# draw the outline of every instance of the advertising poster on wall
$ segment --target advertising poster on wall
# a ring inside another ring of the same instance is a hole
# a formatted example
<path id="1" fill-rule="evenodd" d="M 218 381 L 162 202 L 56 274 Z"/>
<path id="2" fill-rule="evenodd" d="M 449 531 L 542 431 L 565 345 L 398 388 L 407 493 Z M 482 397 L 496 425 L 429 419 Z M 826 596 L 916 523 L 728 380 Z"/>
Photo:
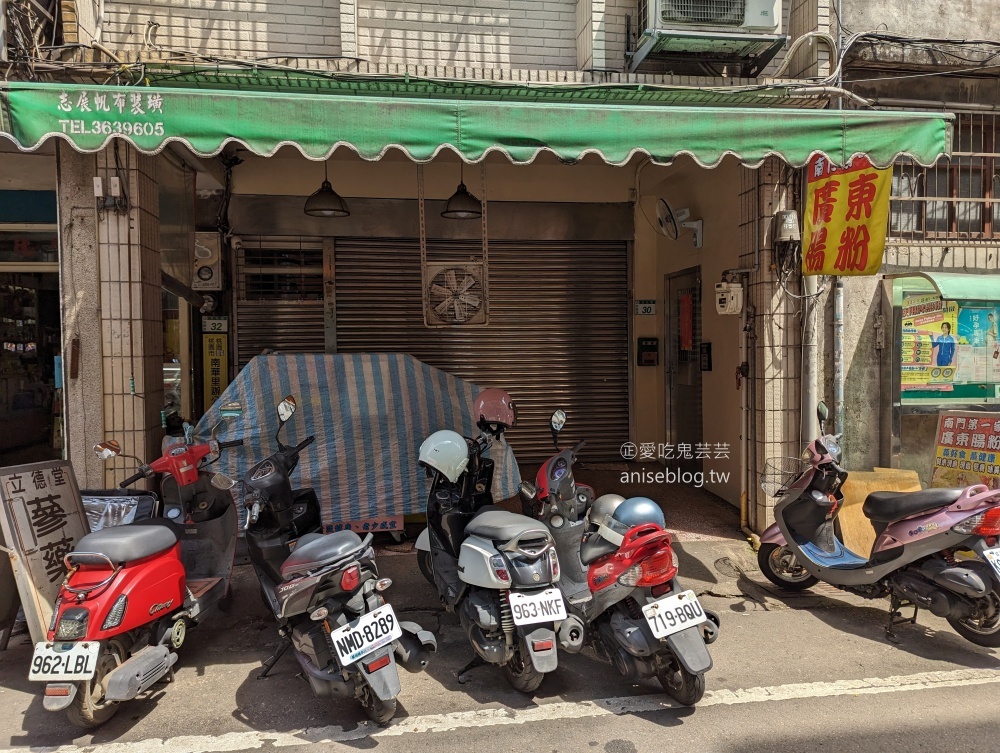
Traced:
<path id="1" fill-rule="evenodd" d="M 960 347 L 962 340 L 959 330 L 959 306 L 957 302 L 943 300 L 937 294 L 909 293 L 904 295 L 902 309 L 901 390 L 951 391 L 961 362 Z"/>
<path id="2" fill-rule="evenodd" d="M 992 489 L 1000 489 L 1000 413 L 945 411 L 939 414 L 936 448 L 930 486 L 935 487 L 957 488 L 975 484 L 984 484 Z"/>

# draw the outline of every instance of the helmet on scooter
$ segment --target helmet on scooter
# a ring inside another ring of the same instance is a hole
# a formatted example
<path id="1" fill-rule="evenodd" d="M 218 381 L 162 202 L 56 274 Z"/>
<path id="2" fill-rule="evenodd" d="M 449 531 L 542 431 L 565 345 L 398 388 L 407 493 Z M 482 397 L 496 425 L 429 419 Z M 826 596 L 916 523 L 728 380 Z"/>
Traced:
<path id="1" fill-rule="evenodd" d="M 449 430 L 440 430 L 430 435 L 421 445 L 419 449 L 419 464 L 431 470 L 441 473 L 449 482 L 454 483 L 466 468 L 469 461 L 469 448 L 465 438 L 456 432 Z"/>
<path id="2" fill-rule="evenodd" d="M 588 564 L 601 557 L 616 551 L 622 540 L 621 536 L 604 536 L 606 532 L 616 533 L 616 523 L 612 517 L 619 506 L 626 501 L 623 496 L 616 494 L 605 494 L 595 500 L 587 514 L 588 522 L 581 546 L 581 560 L 584 564 Z"/>
<path id="3" fill-rule="evenodd" d="M 609 494 L 596 499 L 588 515 L 589 523 L 581 549 L 581 559 L 585 564 L 617 550 L 624 540 L 625 534 L 635 526 L 646 523 L 651 523 L 665 529 L 665 519 L 662 511 L 656 503 L 646 497 L 634 497 L 627 500 L 619 495 Z"/>
<path id="4" fill-rule="evenodd" d="M 483 431 L 498 437 L 504 431 L 516 425 L 517 412 L 515 403 L 507 392 L 498 388 L 489 388 L 480 392 L 474 401 L 473 414 L 478 427 Z"/>

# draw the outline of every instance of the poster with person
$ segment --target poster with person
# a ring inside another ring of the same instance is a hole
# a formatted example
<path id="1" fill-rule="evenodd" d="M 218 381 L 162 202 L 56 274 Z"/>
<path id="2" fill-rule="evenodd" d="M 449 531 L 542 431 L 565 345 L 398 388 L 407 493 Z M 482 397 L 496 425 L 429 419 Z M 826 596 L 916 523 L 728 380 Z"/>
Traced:
<path id="1" fill-rule="evenodd" d="M 957 302 L 943 300 L 938 294 L 916 293 L 906 293 L 902 299 L 901 390 L 920 390 L 951 391 L 961 359 L 959 351 L 961 345 L 965 344 L 958 330 L 959 306 Z"/>
<path id="2" fill-rule="evenodd" d="M 955 376 L 955 383 L 987 384 L 1000 382 L 1000 346 L 998 346 L 998 320 L 1000 320 L 1000 307 L 981 305 L 961 306 L 958 317 L 958 334 L 961 342 L 959 358 L 961 365 Z"/>

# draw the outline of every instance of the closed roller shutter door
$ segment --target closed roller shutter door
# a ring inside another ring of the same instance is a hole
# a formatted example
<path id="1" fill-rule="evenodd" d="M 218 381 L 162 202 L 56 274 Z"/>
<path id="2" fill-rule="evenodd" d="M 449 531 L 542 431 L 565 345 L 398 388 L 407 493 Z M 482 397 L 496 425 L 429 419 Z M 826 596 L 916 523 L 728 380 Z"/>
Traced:
<path id="1" fill-rule="evenodd" d="M 242 368 L 252 358 L 266 349 L 294 352 L 323 352 L 325 347 L 323 287 L 323 248 L 321 239 L 293 237 L 249 237 L 243 237 L 243 248 L 235 253 L 236 287 L 236 330 L 238 367 Z"/>
<path id="2" fill-rule="evenodd" d="M 489 249 L 489 326 L 429 328 L 424 325 L 419 245 L 416 240 L 369 240 L 337 239 L 335 247 L 337 346 L 339 352 L 403 352 L 481 386 L 500 386 L 511 393 L 519 408 L 518 426 L 507 435 L 521 462 L 539 462 L 554 452 L 547 417 L 559 406 L 570 415 L 562 446 L 586 439 L 585 460 L 620 460 L 620 445 L 628 440 L 628 379 L 627 252 L 625 243 L 532 243 L 491 241 Z M 434 241 L 428 248 L 428 260 L 478 261 L 482 252 L 478 244 Z"/>

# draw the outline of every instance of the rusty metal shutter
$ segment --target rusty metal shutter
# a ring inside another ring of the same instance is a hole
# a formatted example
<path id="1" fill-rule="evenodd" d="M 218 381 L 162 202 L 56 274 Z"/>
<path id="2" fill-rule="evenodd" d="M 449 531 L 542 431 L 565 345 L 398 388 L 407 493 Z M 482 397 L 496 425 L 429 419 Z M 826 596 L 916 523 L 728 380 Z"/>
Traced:
<path id="1" fill-rule="evenodd" d="M 570 415 L 562 445 L 586 439 L 585 460 L 620 460 L 620 446 L 629 439 L 628 367 L 627 250 L 625 242 L 489 242 L 489 326 L 429 328 L 424 325 L 418 240 L 336 239 L 335 247 L 336 340 L 338 352 L 402 352 L 484 387 L 499 386 L 512 393 L 519 410 L 518 426 L 508 434 L 512 446 L 521 462 L 538 462 L 553 453 L 548 417 L 559 406 Z M 478 261 L 482 251 L 478 243 L 429 241 L 428 260 Z"/>
<path id="2" fill-rule="evenodd" d="M 236 295 L 235 322 L 237 361 L 239 369 L 266 348 L 290 352 L 323 352 L 325 347 L 323 294 L 324 288 L 323 241 L 317 238 L 274 236 L 244 236 L 242 248 L 235 251 Z"/>

